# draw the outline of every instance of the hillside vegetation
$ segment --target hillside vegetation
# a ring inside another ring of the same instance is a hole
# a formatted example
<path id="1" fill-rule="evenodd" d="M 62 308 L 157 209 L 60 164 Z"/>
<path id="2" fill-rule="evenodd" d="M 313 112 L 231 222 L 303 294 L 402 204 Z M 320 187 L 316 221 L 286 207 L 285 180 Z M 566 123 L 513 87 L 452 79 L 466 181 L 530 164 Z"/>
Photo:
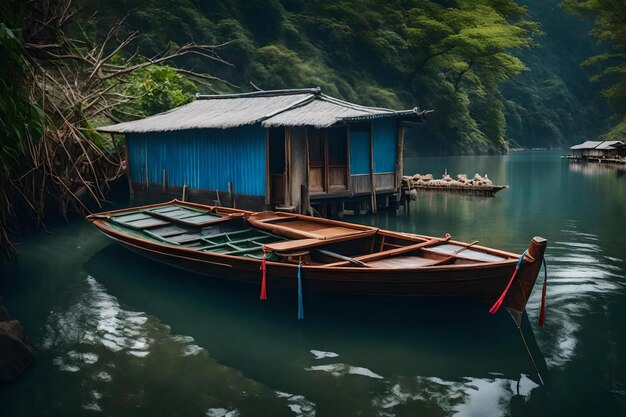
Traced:
<path id="1" fill-rule="evenodd" d="M 123 174 L 122 146 L 113 138 L 97 133 L 96 126 L 150 115 L 190 102 L 197 92 L 241 92 L 262 89 L 320 87 L 328 94 L 366 105 L 405 109 L 415 107 L 435 110 L 426 124 L 410 131 L 405 155 L 499 153 L 513 147 L 558 147 L 595 137 L 622 139 L 626 132 L 626 3 L 619 0 L 539 0 L 291 0 L 35 0 L 28 2 L 10 0 L 0 3 L 0 202 L 0 248 L 11 248 L 9 235 L 16 232 L 18 213 L 29 223 L 43 225 L 48 210 L 66 214 L 102 204 L 110 185 Z"/>
<path id="2" fill-rule="evenodd" d="M 143 33 L 138 45 L 144 53 L 156 52 L 169 42 L 181 44 L 192 39 L 198 42 L 218 44 L 228 42 L 219 54 L 233 66 L 198 64 L 196 68 L 219 76 L 240 88 L 217 84 L 211 86 L 218 91 L 248 91 L 253 89 L 249 81 L 263 89 L 319 86 L 329 94 L 362 104 L 399 108 L 435 109 L 427 128 L 419 130 L 424 144 L 436 152 L 476 153 L 501 152 L 507 148 L 504 98 L 501 92 L 501 83 L 527 70 L 526 65 L 515 54 L 531 46 L 534 38 L 539 32 L 537 24 L 527 19 L 527 9 L 510 0 L 490 1 L 463 0 L 439 2 L 421 0 L 380 2 L 372 0 L 343 1 L 255 0 L 215 1 L 180 0 L 175 2 L 160 0 L 135 1 L 113 0 L 85 6 L 88 11 L 97 11 L 102 30 L 128 12 L 127 26 Z"/>

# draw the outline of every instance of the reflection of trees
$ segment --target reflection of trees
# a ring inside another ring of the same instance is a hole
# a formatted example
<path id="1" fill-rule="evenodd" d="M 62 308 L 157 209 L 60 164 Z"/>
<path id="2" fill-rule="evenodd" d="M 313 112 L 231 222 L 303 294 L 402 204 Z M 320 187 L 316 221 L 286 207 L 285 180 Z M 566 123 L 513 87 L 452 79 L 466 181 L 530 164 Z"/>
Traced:
<path id="1" fill-rule="evenodd" d="M 39 383 L 45 387 L 39 395 L 48 398 L 38 403 L 46 406 L 68 396 L 67 389 L 77 394 L 73 401 L 58 402 L 55 414 L 78 415 L 81 409 L 105 412 L 116 416 L 131 408 L 142 409 L 153 415 L 173 415 L 184 406 L 198 415 L 235 416 L 241 411 L 244 415 L 256 415 L 249 410 L 272 409 L 272 415 L 291 416 L 290 407 L 297 405 L 302 411 L 301 416 L 315 416 L 315 405 L 302 396 L 276 392 L 261 384 L 242 375 L 238 370 L 222 365 L 209 356 L 206 350 L 194 344 L 194 337 L 171 334 L 169 327 L 146 313 L 123 310 L 117 299 L 93 278 L 89 276 L 85 290 L 76 302 L 63 311 L 51 313 L 46 322 L 42 343 L 43 355 L 54 357 L 52 363 L 60 372 L 78 374 L 80 386 Z M 40 415 L 46 413 L 35 408 L 31 415 Z M 50 378 L 61 378 L 58 373 L 53 373 Z M 163 397 L 163 391 L 172 394 Z"/>

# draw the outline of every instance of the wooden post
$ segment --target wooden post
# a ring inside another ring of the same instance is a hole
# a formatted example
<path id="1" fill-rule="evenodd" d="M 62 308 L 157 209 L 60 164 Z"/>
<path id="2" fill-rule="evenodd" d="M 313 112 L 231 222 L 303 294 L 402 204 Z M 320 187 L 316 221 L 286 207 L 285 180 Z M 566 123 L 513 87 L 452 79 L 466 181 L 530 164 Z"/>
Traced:
<path id="1" fill-rule="evenodd" d="M 310 204 L 309 188 L 310 186 L 310 170 L 309 147 L 309 127 L 305 127 L 305 154 L 306 164 L 305 183 L 301 187 L 301 211 L 304 215 L 309 213 L 311 205 Z"/>
<path id="2" fill-rule="evenodd" d="M 371 189 L 371 210 L 373 214 L 377 214 L 376 190 L 374 170 L 374 153 L 373 130 L 373 124 L 374 123 L 370 122 L 370 167 Z"/>
<path id="3" fill-rule="evenodd" d="M 308 214 L 310 205 L 309 192 L 308 186 L 306 184 L 302 184 L 301 187 L 301 214 Z"/>
<path id="4" fill-rule="evenodd" d="M 284 130 L 285 152 L 285 164 L 284 179 L 285 177 L 284 186 L 284 205 L 293 205 L 292 199 L 291 186 L 291 167 L 292 139 L 292 135 L 291 128 L 285 126 Z"/>
<path id="5" fill-rule="evenodd" d="M 145 161 L 145 186 L 146 194 L 149 190 L 149 179 L 148 160 L 148 156 L 147 141 L 144 137 L 144 141 Z"/>
<path id="6" fill-rule="evenodd" d="M 405 215 L 407 215 L 408 216 L 410 212 L 410 197 L 407 193 L 405 196 Z"/>
<path id="7" fill-rule="evenodd" d="M 271 189 L 270 170 L 270 157 L 269 134 L 269 128 L 266 128 L 266 184 L 265 201 L 265 205 L 269 207 L 271 200 L 271 192 L 270 187 Z M 230 190 L 230 181 L 229 183 L 229 192 Z M 231 202 L 233 201 L 231 197 Z"/>
<path id="8" fill-rule="evenodd" d="M 352 188 L 350 172 L 350 125 L 347 125 L 346 128 L 346 183 L 346 190 L 351 190 Z"/>
<path id="9" fill-rule="evenodd" d="M 129 195 L 131 202 L 134 200 L 134 190 L 131 177 L 130 170 L 129 147 L 128 138 L 125 134 L 124 140 L 125 144 L 125 170 L 128 182 L 129 190 Z M 111 132 L 111 136 L 113 142 L 114 136 Z"/>
<path id="10" fill-rule="evenodd" d="M 329 162 L 328 139 L 328 129 L 324 129 L 323 134 L 322 142 L 324 154 L 323 156 L 324 160 L 323 162 L 324 176 L 323 186 L 326 193 L 329 193 L 330 182 L 329 175 Z"/>
<path id="11" fill-rule="evenodd" d="M 396 158 L 397 156 L 396 167 L 396 187 L 399 191 L 402 183 L 403 169 L 403 153 L 404 131 L 404 127 L 398 122 L 397 139 L 397 153 Z"/>
<path id="12" fill-rule="evenodd" d="M 189 192 L 188 187 L 187 185 L 183 185 L 182 194 L 182 201 L 188 201 L 188 194 Z"/>
<path id="13" fill-rule="evenodd" d="M 164 169 L 162 171 L 162 191 L 164 195 L 167 191 L 167 186 L 168 188 L 167 181 L 167 171 L 168 170 Z"/>
<path id="14" fill-rule="evenodd" d="M 232 182 L 230 180 L 228 183 L 229 195 L 229 197 L 232 208 L 236 208 L 235 197 L 234 190 L 234 186 Z"/>

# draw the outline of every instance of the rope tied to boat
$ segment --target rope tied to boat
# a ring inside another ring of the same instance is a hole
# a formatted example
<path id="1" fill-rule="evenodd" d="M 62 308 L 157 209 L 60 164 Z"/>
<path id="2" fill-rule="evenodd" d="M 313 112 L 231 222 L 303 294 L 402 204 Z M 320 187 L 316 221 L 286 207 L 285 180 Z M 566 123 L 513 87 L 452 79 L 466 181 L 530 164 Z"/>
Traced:
<path id="1" fill-rule="evenodd" d="M 302 262 L 299 262 L 297 270 L 298 290 L 298 320 L 302 320 L 304 317 L 303 303 L 302 296 L 302 287 L 301 270 Z"/>
<path id="2" fill-rule="evenodd" d="M 545 255 L 542 260 L 544 268 L 544 281 L 542 290 L 542 294 L 540 311 L 538 319 L 538 325 L 543 328 L 545 321 L 546 298 L 548 277 L 547 272 L 547 264 L 545 260 Z"/>
<path id="3" fill-rule="evenodd" d="M 524 258 L 527 254 L 527 251 L 525 250 L 520 257 L 518 261 L 514 271 L 507 285 L 501 295 L 496 301 L 490 309 L 488 313 L 494 314 L 497 312 L 503 303 L 508 291 L 521 267 Z"/>
<path id="4" fill-rule="evenodd" d="M 261 289 L 260 296 L 260 300 L 266 300 L 267 298 L 266 285 L 266 272 L 267 268 L 266 261 L 267 255 L 265 246 L 264 244 L 262 248 L 263 250 L 263 257 L 261 262 L 260 269 L 262 273 Z"/>

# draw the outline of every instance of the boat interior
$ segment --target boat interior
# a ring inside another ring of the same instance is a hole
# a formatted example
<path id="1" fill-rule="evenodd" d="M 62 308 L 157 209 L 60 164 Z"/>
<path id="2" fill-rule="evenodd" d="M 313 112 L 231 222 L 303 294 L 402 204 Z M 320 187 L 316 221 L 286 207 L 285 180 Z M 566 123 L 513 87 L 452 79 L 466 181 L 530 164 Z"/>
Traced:
<path id="1" fill-rule="evenodd" d="M 199 208 L 178 203 L 141 208 L 131 211 L 113 212 L 105 217 L 109 225 L 118 231 L 169 245 L 212 253 L 261 259 L 265 255 L 272 261 L 328 267 L 397 268 L 408 268 L 507 261 L 513 258 L 503 253 L 474 247 L 477 242 L 469 243 L 451 242 L 449 236 L 437 238 L 382 231 L 373 227 L 321 219 L 309 219 L 287 213 L 264 212 L 251 214 L 244 212 L 221 211 L 218 207 Z"/>

